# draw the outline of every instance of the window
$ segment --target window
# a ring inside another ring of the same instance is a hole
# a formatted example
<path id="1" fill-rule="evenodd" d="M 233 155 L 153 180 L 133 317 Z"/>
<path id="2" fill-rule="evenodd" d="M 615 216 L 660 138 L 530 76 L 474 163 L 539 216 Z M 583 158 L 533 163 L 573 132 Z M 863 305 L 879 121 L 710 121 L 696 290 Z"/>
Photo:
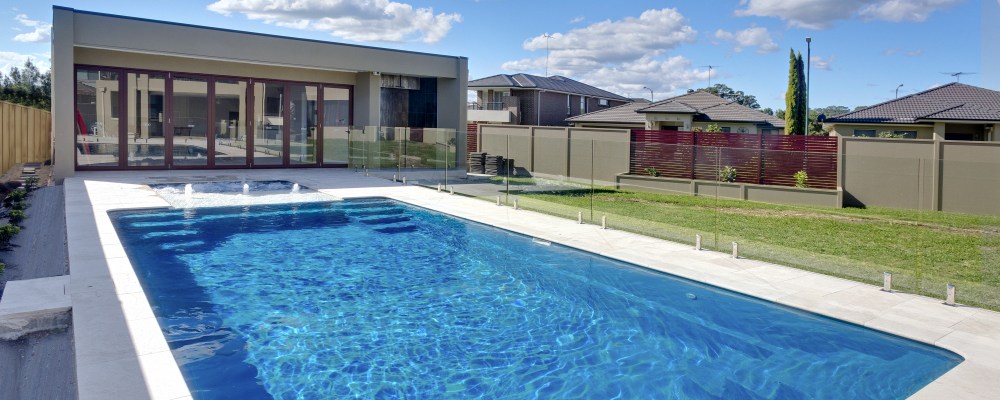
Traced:
<path id="1" fill-rule="evenodd" d="M 581 96 L 580 99 L 580 114 L 586 113 L 586 98 L 583 96 Z"/>
<path id="2" fill-rule="evenodd" d="M 917 131 L 908 131 L 898 130 L 893 132 L 895 136 L 902 138 L 912 139 L 916 139 L 917 135 Z"/>
<path id="3" fill-rule="evenodd" d="M 609 105 L 609 101 L 606 99 L 599 99 L 598 102 L 599 105 L 602 106 L 607 106 Z"/>
<path id="4" fill-rule="evenodd" d="M 569 95 L 567 95 L 567 104 L 566 102 L 567 108 L 567 115 L 571 115 L 571 96 Z"/>
<path id="5" fill-rule="evenodd" d="M 854 132 L 854 136 L 857 137 L 876 137 L 876 131 L 873 129 L 855 129 Z"/>
<path id="6" fill-rule="evenodd" d="M 730 133 L 731 131 L 731 127 L 721 127 L 721 132 L 726 133 Z"/>

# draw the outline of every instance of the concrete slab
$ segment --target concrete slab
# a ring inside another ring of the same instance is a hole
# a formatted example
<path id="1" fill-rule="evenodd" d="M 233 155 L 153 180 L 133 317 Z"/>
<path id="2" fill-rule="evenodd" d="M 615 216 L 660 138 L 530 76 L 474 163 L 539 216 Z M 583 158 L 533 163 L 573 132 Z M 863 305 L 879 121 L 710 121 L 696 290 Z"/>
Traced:
<path id="1" fill-rule="evenodd" d="M 69 282 L 69 276 L 60 276 L 7 282 L 0 304 L 0 339 L 13 340 L 30 333 L 52 329 L 67 328 L 69 321 L 69 312 L 71 308 L 71 300 L 66 288 Z"/>

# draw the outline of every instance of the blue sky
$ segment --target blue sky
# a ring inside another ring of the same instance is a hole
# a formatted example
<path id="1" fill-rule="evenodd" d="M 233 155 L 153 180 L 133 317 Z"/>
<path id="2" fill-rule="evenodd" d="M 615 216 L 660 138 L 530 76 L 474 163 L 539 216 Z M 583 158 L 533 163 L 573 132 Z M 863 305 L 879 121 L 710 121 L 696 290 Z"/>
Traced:
<path id="1" fill-rule="evenodd" d="M 0 69 L 22 64 L 28 56 L 47 69 L 49 62 L 48 30 L 53 4 L 85 10 L 216 27 L 469 57 L 470 80 L 505 72 L 544 75 L 548 40 L 548 73 L 564 75 L 629 97 L 649 97 L 648 86 L 657 100 L 708 85 L 708 65 L 713 65 L 712 80 L 755 95 L 763 107 L 784 108 L 789 48 L 806 53 L 805 37 L 812 37 L 811 106 L 843 105 L 850 107 L 875 104 L 893 98 L 898 84 L 900 97 L 955 80 L 941 72 L 974 72 L 961 77 L 961 82 L 1000 90 L 1000 27 L 982 21 L 1000 21 L 1000 0 L 821 0 L 579 1 L 464 0 L 444 1 L 402 0 L 182 0 L 156 4 L 139 1 L 59 1 L 18 0 L 1 5 L 0 18 L 9 29 L 0 36 Z"/>

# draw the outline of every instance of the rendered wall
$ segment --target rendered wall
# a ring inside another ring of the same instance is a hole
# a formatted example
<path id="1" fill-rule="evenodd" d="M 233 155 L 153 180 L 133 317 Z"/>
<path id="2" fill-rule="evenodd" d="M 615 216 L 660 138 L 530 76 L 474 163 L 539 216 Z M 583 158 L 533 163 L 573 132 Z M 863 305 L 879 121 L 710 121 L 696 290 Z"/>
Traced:
<path id="1" fill-rule="evenodd" d="M 617 175 L 617 187 L 621 189 L 660 193 L 694 195 L 709 197 L 717 197 L 738 200 L 745 200 L 771 203 L 839 208 L 841 204 L 840 191 L 836 190 L 790 187 L 709 181 L 630 175 Z"/>
<path id="2" fill-rule="evenodd" d="M 514 159 L 517 168 L 524 168 L 528 173 L 566 177 L 582 180 L 591 180 L 593 170 L 593 178 L 604 183 L 614 183 L 616 175 L 628 171 L 629 159 L 630 131 L 626 129 L 565 128 L 549 127 L 501 125 L 479 125 L 479 151 Z"/>
<path id="3" fill-rule="evenodd" d="M 859 138 L 842 137 L 840 144 L 840 185 L 843 189 L 845 205 L 874 206 L 986 214 L 1000 214 L 1000 143 L 984 142 Z"/>

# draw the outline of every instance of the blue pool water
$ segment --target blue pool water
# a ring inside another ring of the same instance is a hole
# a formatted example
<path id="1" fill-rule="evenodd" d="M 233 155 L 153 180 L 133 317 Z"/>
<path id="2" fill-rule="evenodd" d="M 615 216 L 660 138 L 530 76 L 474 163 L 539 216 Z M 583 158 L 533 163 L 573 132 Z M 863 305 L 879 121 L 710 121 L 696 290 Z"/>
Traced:
<path id="1" fill-rule="evenodd" d="M 962 361 L 959 356 L 940 349 L 556 245 L 544 246 L 527 237 L 378 198 L 338 202 L 230 208 L 164 209 L 112 213 L 113 220 L 195 398 L 288 399 L 346 398 L 705 398 L 710 399 L 905 398 Z"/>

